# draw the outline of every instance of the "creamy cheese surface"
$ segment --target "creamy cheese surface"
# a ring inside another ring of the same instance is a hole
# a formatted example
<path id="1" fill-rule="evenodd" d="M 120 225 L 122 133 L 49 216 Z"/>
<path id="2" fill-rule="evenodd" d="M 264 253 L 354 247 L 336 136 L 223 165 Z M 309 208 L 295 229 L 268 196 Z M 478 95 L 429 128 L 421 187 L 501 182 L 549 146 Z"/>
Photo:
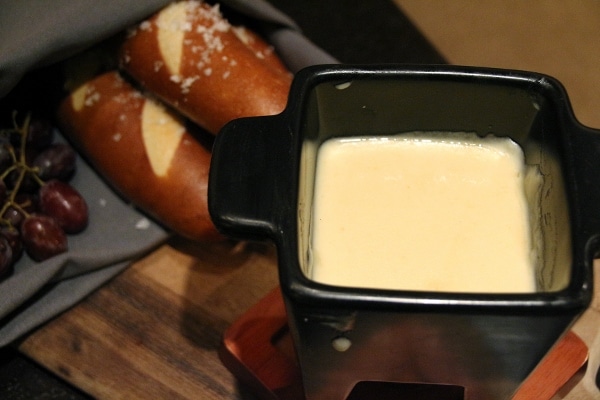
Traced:
<path id="1" fill-rule="evenodd" d="M 523 293 L 536 291 L 532 237 L 529 225 L 529 211 L 524 189 L 525 166 L 521 148 L 509 139 L 493 137 L 480 138 L 473 134 L 414 133 L 388 137 L 362 137 L 329 140 L 320 147 L 317 157 L 308 275 L 313 280 L 331 285 L 383 289 L 459 292 Z"/>

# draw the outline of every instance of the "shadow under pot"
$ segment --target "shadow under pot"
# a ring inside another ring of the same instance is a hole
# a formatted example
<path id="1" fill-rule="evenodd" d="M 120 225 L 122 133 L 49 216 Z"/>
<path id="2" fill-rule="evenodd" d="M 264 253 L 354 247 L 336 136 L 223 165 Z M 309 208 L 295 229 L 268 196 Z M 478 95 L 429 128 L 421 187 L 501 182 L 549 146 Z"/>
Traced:
<path id="1" fill-rule="evenodd" d="M 598 251 L 600 188 L 596 178 L 600 170 L 600 132 L 583 126 L 574 119 L 564 88 L 553 78 L 536 73 L 450 66 L 413 67 L 324 65 L 306 68 L 296 75 L 286 109 L 280 115 L 238 119 L 225 126 L 215 141 L 209 183 L 209 210 L 216 226 L 225 234 L 243 239 L 270 239 L 277 245 L 280 283 L 307 399 L 346 399 L 354 388 L 369 382 L 395 382 L 448 385 L 461 388 L 465 399 L 508 399 L 590 303 L 592 295 L 592 262 Z"/>

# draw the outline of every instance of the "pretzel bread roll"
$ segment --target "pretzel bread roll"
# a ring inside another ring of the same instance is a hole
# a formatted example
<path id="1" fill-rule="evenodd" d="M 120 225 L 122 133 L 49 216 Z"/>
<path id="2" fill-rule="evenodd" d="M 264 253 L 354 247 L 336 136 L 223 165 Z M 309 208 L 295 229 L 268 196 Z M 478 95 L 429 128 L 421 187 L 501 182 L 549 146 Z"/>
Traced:
<path id="1" fill-rule="evenodd" d="M 275 51 L 274 47 L 269 44 L 253 31 L 243 26 L 235 26 L 231 28 L 238 38 L 254 53 L 256 57 L 264 61 L 269 66 L 275 70 L 287 76 L 291 77 L 291 74 Z"/>
<path id="2" fill-rule="evenodd" d="M 130 31 L 121 48 L 120 63 L 123 69 L 140 84 L 214 135 L 229 121 L 241 117 L 279 114 L 285 108 L 292 75 L 286 71 L 272 50 L 266 51 L 267 45 L 256 35 L 235 27 L 222 17 L 218 6 L 211 6 L 199 1 L 184 1 L 171 4 Z"/>
<path id="3" fill-rule="evenodd" d="M 191 136 L 181 121 L 161 104 L 137 91 L 116 72 L 112 71 L 103 74 L 81 85 L 60 103 L 57 116 L 61 130 L 89 160 L 99 173 L 105 177 L 124 197 L 175 232 L 193 240 L 221 239 L 209 217 L 207 202 L 207 189 L 210 152 Z"/>

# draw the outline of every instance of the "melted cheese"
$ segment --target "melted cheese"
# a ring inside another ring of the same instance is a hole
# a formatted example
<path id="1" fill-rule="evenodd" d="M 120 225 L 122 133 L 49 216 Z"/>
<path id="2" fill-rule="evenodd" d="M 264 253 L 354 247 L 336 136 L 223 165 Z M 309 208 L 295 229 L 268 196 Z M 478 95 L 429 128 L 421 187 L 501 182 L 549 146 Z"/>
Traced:
<path id="1" fill-rule="evenodd" d="M 531 292 L 536 290 L 534 275 L 532 236 L 529 226 L 529 212 L 524 190 L 525 167 L 521 148 L 509 139 L 493 138 L 482 139 L 468 134 L 413 134 L 390 137 L 331 140 L 323 144 L 318 153 L 312 223 L 311 256 L 309 276 L 316 281 L 337 286 L 361 287 L 401 290 L 461 292 Z"/>
<path id="2" fill-rule="evenodd" d="M 168 171 L 184 133 L 185 129 L 181 122 L 168 113 L 164 107 L 158 103 L 150 100 L 146 100 L 143 107 L 141 120 L 142 124 L 142 137 L 146 152 L 152 169 L 155 175 L 160 176 L 166 176 Z"/>

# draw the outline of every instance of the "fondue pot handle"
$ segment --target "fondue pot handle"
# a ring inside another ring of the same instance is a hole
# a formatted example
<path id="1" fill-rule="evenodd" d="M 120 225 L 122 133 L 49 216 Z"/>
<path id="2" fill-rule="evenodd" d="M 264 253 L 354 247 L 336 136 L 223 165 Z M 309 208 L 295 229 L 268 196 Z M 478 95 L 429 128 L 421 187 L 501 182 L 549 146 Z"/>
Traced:
<path id="1" fill-rule="evenodd" d="M 259 239 L 274 238 L 279 222 L 290 210 L 292 196 L 295 186 L 291 167 L 295 158 L 292 149 L 292 135 L 288 134 L 284 118 L 276 116 L 242 118 L 231 121 L 218 133 L 213 147 L 208 189 L 208 204 L 211 217 L 218 230 L 229 236 L 248 239 L 255 238 Z"/>
<path id="2" fill-rule="evenodd" d="M 580 212 L 581 225 L 583 229 L 581 233 L 583 239 L 587 241 L 587 255 L 595 258 L 600 257 L 600 130 L 593 129 L 581 126 L 572 137 L 572 151 L 575 170 L 576 196 L 579 204 Z"/>

